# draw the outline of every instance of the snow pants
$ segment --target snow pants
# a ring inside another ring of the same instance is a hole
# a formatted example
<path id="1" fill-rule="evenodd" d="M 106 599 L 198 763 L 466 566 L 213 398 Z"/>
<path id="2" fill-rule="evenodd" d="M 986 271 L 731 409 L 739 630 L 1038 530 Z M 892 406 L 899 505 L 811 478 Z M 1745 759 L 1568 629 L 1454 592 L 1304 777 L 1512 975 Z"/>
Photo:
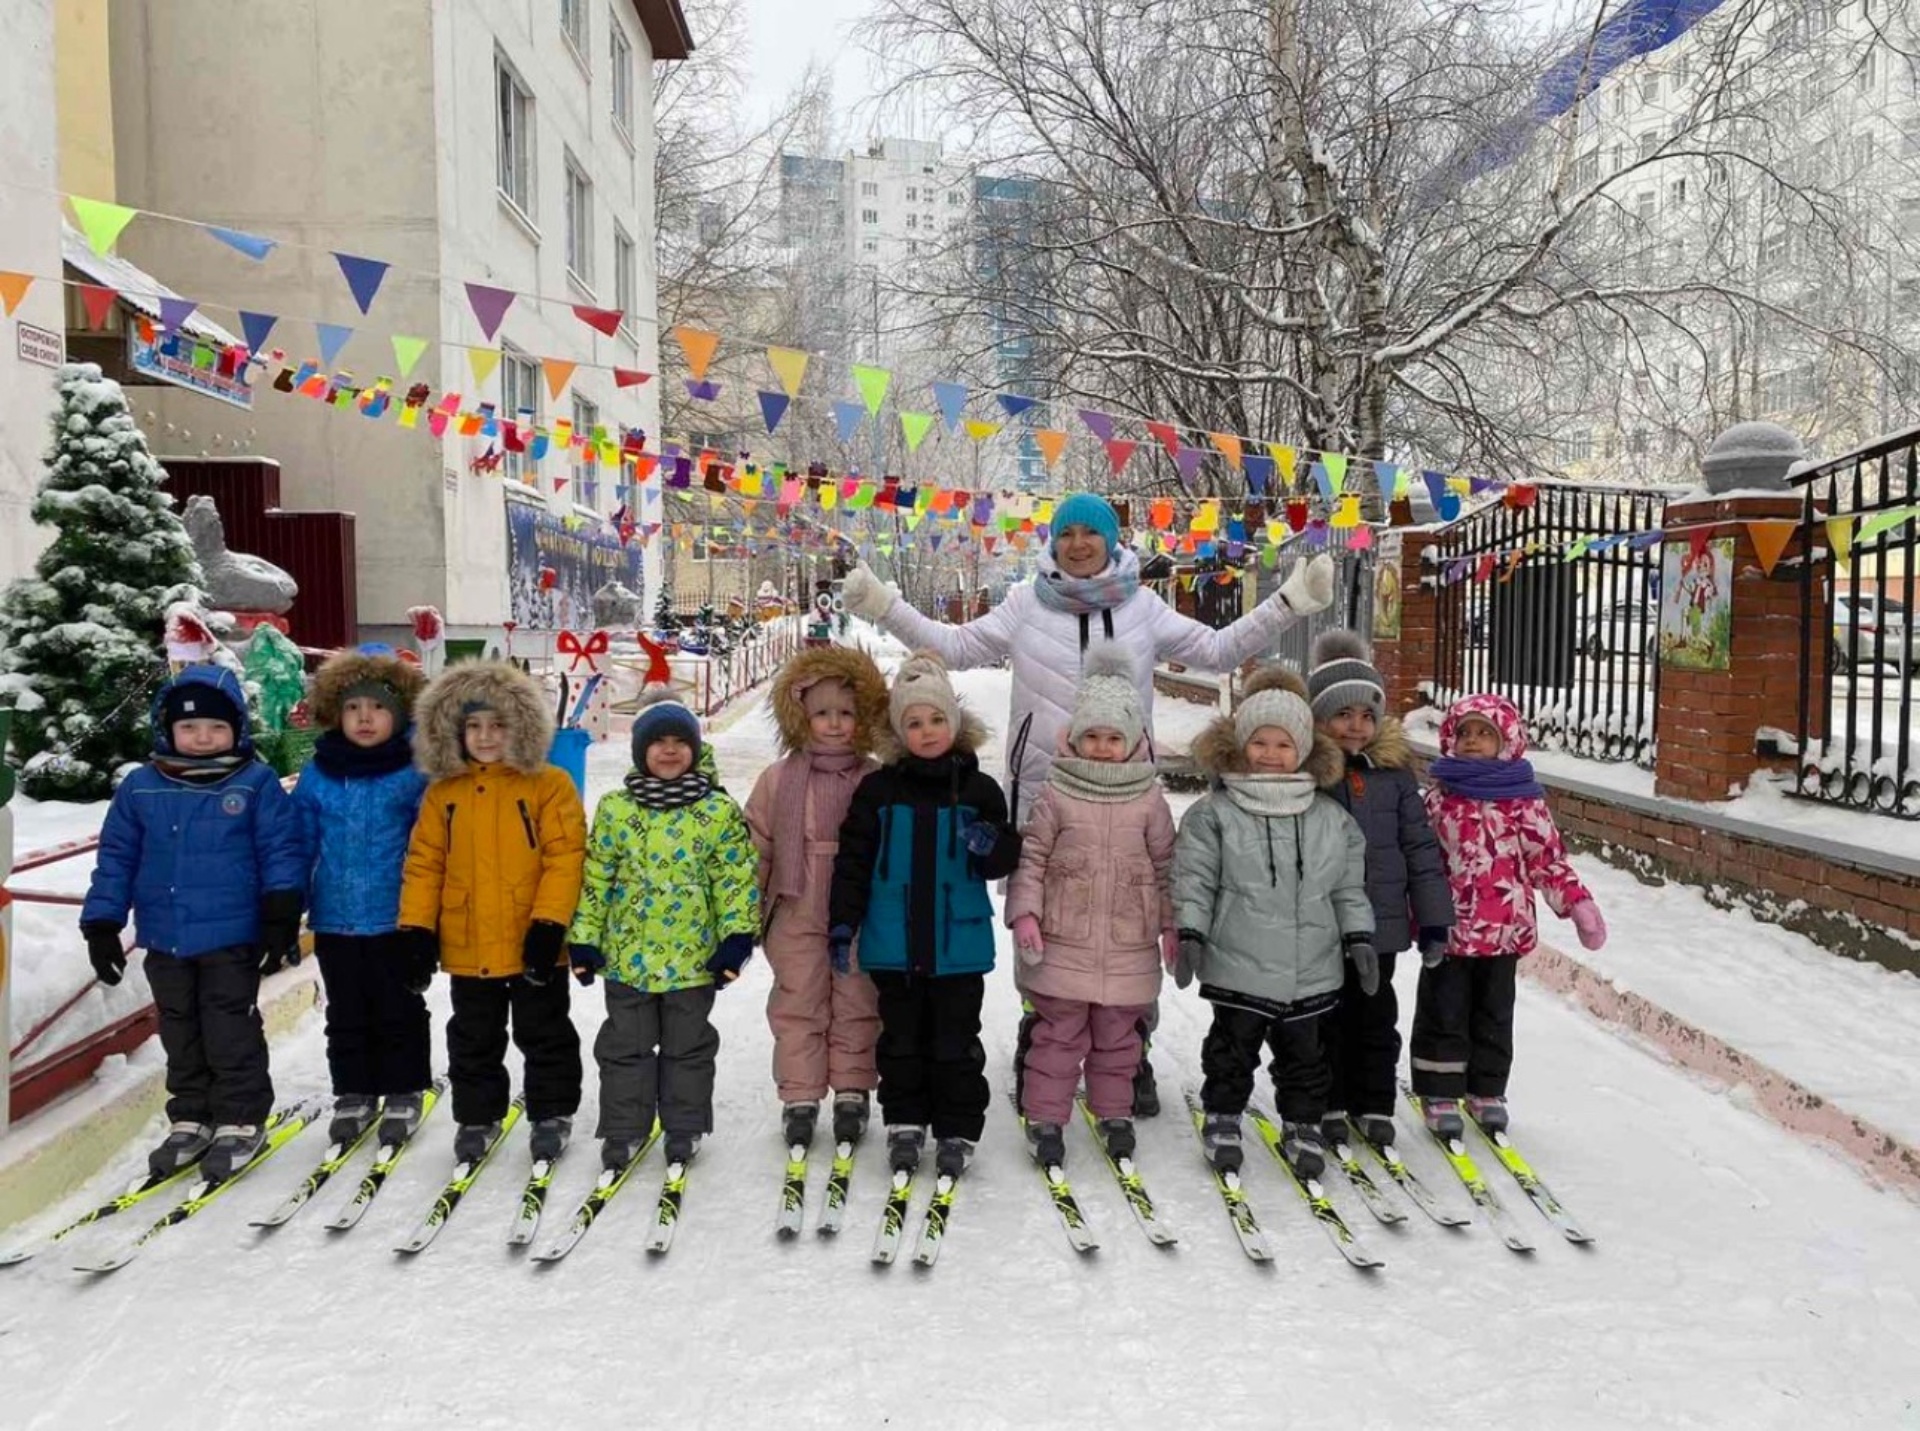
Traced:
<path id="1" fill-rule="evenodd" d="M 1135 1008 L 1139 1049 L 1134 1064 L 1134 1090 L 1131 1107 L 1135 1113 L 1139 1109 L 1141 1087 L 1153 1090 L 1155 1081 L 1149 1060 L 1153 1036 L 1159 1023 L 1159 1006 L 1157 1002 Z M 1017 1029 L 1014 1062 L 1015 1102 L 1024 1112 L 1026 1108 L 1025 1087 L 1030 1049 L 1040 1016 L 1031 997 L 1024 997 L 1021 1021 Z M 1134 1116 L 1130 1114 L 1100 1114 L 1100 1116 Z"/>
<path id="2" fill-rule="evenodd" d="M 985 1074 L 985 1052 L 979 1036 L 985 981 L 983 975 L 928 976 L 881 970 L 870 975 L 878 992 L 881 1030 L 877 1047 L 878 1095 L 885 1123 L 930 1126 L 935 1139 L 956 1137 L 976 1142 L 982 1134 L 990 1093 Z"/>
<path id="3" fill-rule="evenodd" d="M 1252 1096 L 1263 1049 L 1270 1049 L 1273 1057 L 1269 1067 L 1274 1086 L 1277 1110 L 1284 1123 L 1319 1123 L 1325 1112 L 1330 1077 L 1319 1033 L 1332 1001 L 1312 999 L 1263 1011 L 1227 1003 L 1215 1003 L 1212 1025 L 1203 1043 L 1201 1060 L 1204 1077 L 1201 1096 L 1205 1112 L 1243 1114 Z"/>
<path id="4" fill-rule="evenodd" d="M 606 1014 L 593 1047 L 601 1082 L 599 1138 L 629 1141 L 647 1138 L 657 1117 L 666 1135 L 710 1133 L 716 1061 L 721 1038 L 709 1019 L 717 993 L 713 985 L 653 994 L 614 980 L 605 980 Z"/>
<path id="5" fill-rule="evenodd" d="M 1397 1026 L 1398 1008 L 1393 982 L 1396 954 L 1379 951 L 1379 988 L 1371 998 L 1362 991 L 1352 960 L 1344 960 L 1346 975 L 1339 1002 L 1322 1024 L 1321 1032 L 1332 1080 L 1327 1107 L 1357 1116 L 1370 1114 L 1392 1117 L 1396 1096 L 1396 1080 L 1401 1041 Z"/>
<path id="6" fill-rule="evenodd" d="M 1143 1053 L 1142 1023 L 1150 1006 L 1115 1006 L 1029 994 L 1033 1020 L 1024 1053 L 1020 1087 L 1022 1111 L 1029 1121 L 1065 1124 L 1072 1118 L 1075 1096 L 1084 1074 L 1089 1106 L 1098 1118 L 1131 1118 L 1133 1111 L 1133 1081 Z"/>
<path id="7" fill-rule="evenodd" d="M 833 974 L 823 933 L 795 931 L 788 916 L 793 904 L 783 900 L 763 943 L 774 978 L 766 1015 L 774 1038 L 773 1074 L 782 1103 L 820 1101 L 831 1091 L 873 1090 L 878 1081 L 874 1052 L 880 1031 L 879 998 L 871 980 L 857 969 L 849 975 Z"/>
<path id="8" fill-rule="evenodd" d="M 571 1116 L 579 1106 L 582 1084 L 580 1040 L 569 1015 L 569 979 L 558 969 L 546 985 L 534 986 L 517 976 L 502 978 L 451 976 L 452 1013 L 446 1032 L 454 1116 L 459 1124 L 486 1124 L 503 1118 L 510 1103 L 510 1083 L 504 1060 L 509 1034 L 523 1056 L 526 1115 L 529 1120 Z"/>
<path id="9" fill-rule="evenodd" d="M 400 971 L 404 966 L 395 935 L 357 936 L 316 932 L 314 943 L 326 993 L 325 1026 L 328 1065 L 334 1094 L 373 1097 L 422 1091 L 432 1082 L 430 1021 L 424 998 L 407 987 Z"/>
<path id="10" fill-rule="evenodd" d="M 258 950 L 243 946 L 183 958 L 149 950 L 143 964 L 159 1018 L 159 1036 L 166 1059 L 167 1115 L 171 1121 L 213 1124 L 260 1125 L 272 1111 L 273 1096 L 267 1043 L 257 1001 L 260 982 Z"/>
<path id="11" fill-rule="evenodd" d="M 1412 1084 L 1416 1095 L 1441 1098 L 1505 1097 L 1513 1056 L 1513 1023 L 1519 955 L 1480 957 L 1446 957 L 1436 968 L 1422 969 L 1411 1033 Z"/>

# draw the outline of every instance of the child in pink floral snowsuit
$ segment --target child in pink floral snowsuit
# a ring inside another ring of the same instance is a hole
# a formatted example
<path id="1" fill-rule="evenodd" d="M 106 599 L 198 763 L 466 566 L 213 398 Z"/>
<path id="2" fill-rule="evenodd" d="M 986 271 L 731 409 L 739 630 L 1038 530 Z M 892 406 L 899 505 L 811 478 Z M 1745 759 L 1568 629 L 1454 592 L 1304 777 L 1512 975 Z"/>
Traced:
<path id="1" fill-rule="evenodd" d="M 1572 919 L 1584 948 L 1599 949 L 1606 939 L 1605 921 L 1573 867 L 1526 754 L 1526 728 L 1515 706 L 1502 697 L 1476 694 L 1452 705 L 1442 724 L 1425 805 L 1445 858 L 1456 918 L 1445 953 L 1424 951 L 1411 1040 L 1412 1081 L 1431 1130 L 1452 1139 L 1464 1131 L 1459 1100 L 1489 1134 L 1507 1127 L 1506 1088 L 1514 1050 L 1512 1032 L 1517 964 L 1539 942 L 1533 896 L 1538 892 L 1557 915 Z"/>

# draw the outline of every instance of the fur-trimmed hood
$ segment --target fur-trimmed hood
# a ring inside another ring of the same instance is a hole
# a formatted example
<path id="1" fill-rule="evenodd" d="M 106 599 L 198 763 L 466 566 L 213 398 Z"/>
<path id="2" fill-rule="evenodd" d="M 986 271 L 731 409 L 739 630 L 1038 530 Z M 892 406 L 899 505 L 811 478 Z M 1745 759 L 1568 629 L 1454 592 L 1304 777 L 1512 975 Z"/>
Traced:
<path id="1" fill-rule="evenodd" d="M 809 739 L 809 722 L 801 693 L 822 679 L 845 683 L 854 691 L 856 715 L 854 749 L 860 754 L 871 754 L 889 734 L 887 721 L 889 693 L 885 676 L 865 650 L 844 646 L 807 648 L 786 662 L 774 677 L 769 702 L 782 754 L 793 755 L 805 749 Z"/>
<path id="2" fill-rule="evenodd" d="M 363 647 L 340 650 L 326 660 L 315 674 L 309 698 L 309 711 L 315 724 L 328 730 L 339 727 L 348 688 L 366 681 L 380 682 L 390 686 L 397 692 L 407 710 L 412 711 L 427 683 L 424 672 L 416 665 L 402 659 L 391 651 Z"/>
<path id="3" fill-rule="evenodd" d="M 1210 722 L 1193 742 L 1189 751 L 1194 763 L 1216 783 L 1222 775 L 1248 772 L 1244 751 L 1236 735 L 1233 716 L 1223 715 Z M 1334 741 L 1316 729 L 1312 749 L 1302 761 L 1301 769 L 1312 776 L 1319 787 L 1326 790 L 1339 781 L 1344 769 L 1344 756 Z M 1241 700 L 1266 689 L 1280 689 L 1307 701 L 1307 685 L 1303 678 L 1288 666 L 1273 664 L 1259 668 L 1244 684 Z"/>
<path id="4" fill-rule="evenodd" d="M 478 701 L 498 711 L 509 733 L 504 763 L 523 774 L 536 774 L 546 765 L 554 731 L 554 718 L 539 684 L 517 667 L 506 661 L 479 661 L 454 664 L 428 686 L 415 710 L 414 748 L 416 765 L 432 779 L 447 779 L 464 773 L 468 769 L 461 742 L 465 706 Z"/>
<path id="5" fill-rule="evenodd" d="M 990 730 L 982 717 L 961 703 L 962 719 L 954 741 L 953 750 L 977 757 L 990 738 Z M 883 721 L 877 732 L 872 752 L 875 758 L 885 765 L 893 764 L 907 754 L 906 747 L 893 732 L 890 725 Z"/>

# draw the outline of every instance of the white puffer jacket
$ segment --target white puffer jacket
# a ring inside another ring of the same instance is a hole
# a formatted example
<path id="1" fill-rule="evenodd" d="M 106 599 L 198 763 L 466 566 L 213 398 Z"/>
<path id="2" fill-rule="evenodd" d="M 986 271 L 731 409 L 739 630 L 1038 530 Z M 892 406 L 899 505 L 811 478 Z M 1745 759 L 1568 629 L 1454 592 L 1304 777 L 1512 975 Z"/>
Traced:
<path id="1" fill-rule="evenodd" d="M 951 670 L 987 666 L 1012 657 L 1011 718 L 1002 739 L 1010 763 L 1023 720 L 1033 715 L 1018 771 L 1008 770 L 1008 784 L 1018 781 L 1019 807 L 1011 812 L 1017 825 L 1045 786 L 1055 752 L 1076 700 L 1084 646 L 1109 634 L 1132 655 L 1138 690 L 1151 735 L 1153 666 L 1164 660 L 1212 672 L 1229 671 L 1268 651 L 1291 624 L 1330 602 L 1332 561 L 1323 554 L 1296 566 L 1279 593 L 1219 631 L 1182 615 L 1147 588 L 1141 587 L 1117 607 L 1083 616 L 1043 605 L 1030 582 L 1017 585 L 987 615 L 959 626 L 939 623 L 916 611 L 863 567 L 847 578 L 845 594 L 849 609 L 862 616 L 887 601 L 870 619 L 911 648 L 933 650 Z M 1103 618 L 1109 614 L 1113 625 L 1108 634 Z"/>

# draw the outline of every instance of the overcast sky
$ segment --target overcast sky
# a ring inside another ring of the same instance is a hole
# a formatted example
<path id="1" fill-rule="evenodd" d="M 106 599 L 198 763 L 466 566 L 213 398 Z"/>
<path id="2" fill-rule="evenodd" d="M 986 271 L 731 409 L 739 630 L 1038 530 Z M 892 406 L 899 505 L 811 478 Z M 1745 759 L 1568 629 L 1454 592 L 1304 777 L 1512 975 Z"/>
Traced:
<path id="1" fill-rule="evenodd" d="M 751 71 L 758 108 L 771 109 L 800 78 L 810 61 L 817 60 L 833 67 L 838 111 L 844 116 L 871 93 L 867 56 L 850 42 L 847 35 L 851 25 L 868 12 L 872 0 L 745 0 L 751 39 Z"/>

